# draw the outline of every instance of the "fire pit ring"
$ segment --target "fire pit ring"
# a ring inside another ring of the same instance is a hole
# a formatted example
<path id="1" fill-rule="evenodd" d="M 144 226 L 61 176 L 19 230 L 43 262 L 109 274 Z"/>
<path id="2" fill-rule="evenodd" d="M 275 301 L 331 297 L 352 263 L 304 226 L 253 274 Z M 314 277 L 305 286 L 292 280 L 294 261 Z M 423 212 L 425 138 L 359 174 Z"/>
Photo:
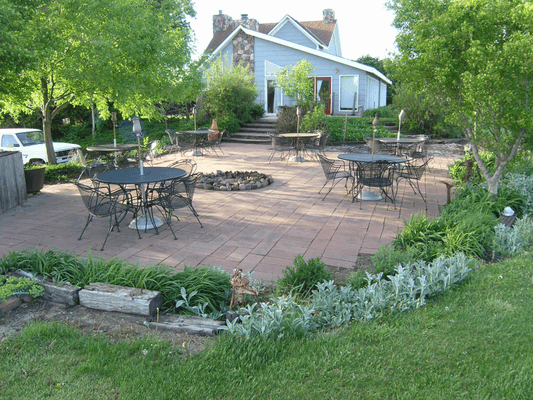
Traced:
<path id="1" fill-rule="evenodd" d="M 197 181 L 196 188 L 199 189 L 225 191 L 234 191 L 253 190 L 263 188 L 268 186 L 275 181 L 274 180 L 271 175 L 267 175 L 256 171 L 217 171 L 216 173 L 206 174 L 201 172 Z"/>

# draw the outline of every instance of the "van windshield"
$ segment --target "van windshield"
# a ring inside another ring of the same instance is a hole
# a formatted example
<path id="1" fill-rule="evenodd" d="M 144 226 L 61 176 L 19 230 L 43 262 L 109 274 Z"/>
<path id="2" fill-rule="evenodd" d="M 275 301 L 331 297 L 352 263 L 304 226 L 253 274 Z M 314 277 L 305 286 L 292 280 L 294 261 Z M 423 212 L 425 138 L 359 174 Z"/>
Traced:
<path id="1" fill-rule="evenodd" d="M 32 131 L 30 132 L 18 133 L 17 136 L 23 146 L 29 146 L 44 143 L 44 137 L 42 132 L 40 131 Z"/>

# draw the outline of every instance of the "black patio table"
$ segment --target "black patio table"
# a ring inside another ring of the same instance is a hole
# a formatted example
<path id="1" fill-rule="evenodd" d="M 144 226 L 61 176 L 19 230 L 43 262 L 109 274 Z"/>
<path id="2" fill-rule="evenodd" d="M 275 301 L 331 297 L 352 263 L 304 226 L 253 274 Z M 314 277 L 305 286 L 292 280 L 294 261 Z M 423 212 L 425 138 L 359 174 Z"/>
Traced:
<path id="1" fill-rule="evenodd" d="M 297 162 L 305 162 L 306 160 L 302 155 L 301 157 L 300 152 L 305 149 L 306 140 L 318 138 L 320 134 L 313 132 L 302 132 L 298 133 L 282 133 L 278 135 L 280 137 L 290 139 L 293 141 L 293 147 L 295 151 L 296 155 L 290 159 L 290 161 Z"/>
<path id="2" fill-rule="evenodd" d="M 137 150 L 138 146 L 137 144 L 125 143 L 119 143 L 115 144 L 111 143 L 112 144 L 103 144 L 95 145 L 87 147 L 87 151 L 99 153 L 104 154 L 109 154 L 114 153 L 114 164 L 117 165 L 117 153 L 120 153 L 128 151 Z"/>
<path id="3" fill-rule="evenodd" d="M 368 164 L 375 163 L 387 163 L 393 166 L 407 161 L 407 159 L 402 157 L 392 155 L 380 154 L 358 153 L 349 153 L 347 154 L 342 154 L 338 155 L 338 158 L 350 162 L 350 169 L 351 173 L 355 173 L 356 169 L 359 169 L 364 170 Z M 354 179 L 354 187 L 352 187 L 353 200 L 359 194 L 361 200 L 372 200 L 374 201 L 382 199 L 381 195 L 372 190 L 362 190 L 360 194 L 355 192 L 356 179 Z M 355 168 L 353 164 L 358 166 Z"/>
<path id="4" fill-rule="evenodd" d="M 203 156 L 203 153 L 198 149 L 202 147 L 202 142 L 204 141 L 208 134 L 215 132 L 211 130 L 191 130 L 189 131 L 179 131 L 178 134 L 182 134 L 191 135 L 194 141 L 193 144 L 193 149 L 186 154 L 192 156 Z M 200 137 L 204 135 L 206 137 Z M 179 145 L 179 139 L 178 142 Z"/>
<path id="5" fill-rule="evenodd" d="M 140 207 L 143 212 L 143 216 L 135 219 L 129 224 L 129 228 L 138 230 L 140 228 L 144 230 L 157 228 L 164 224 L 158 217 L 151 218 L 147 217 L 147 213 L 145 209 L 146 199 L 146 193 L 150 188 L 150 184 L 154 184 L 180 178 L 188 174 L 185 170 L 177 168 L 167 167 L 144 167 L 142 176 L 139 167 L 111 170 L 98 175 L 96 179 L 100 182 L 108 184 L 114 184 L 122 186 L 129 185 L 134 185 L 140 190 L 137 190 Z"/>

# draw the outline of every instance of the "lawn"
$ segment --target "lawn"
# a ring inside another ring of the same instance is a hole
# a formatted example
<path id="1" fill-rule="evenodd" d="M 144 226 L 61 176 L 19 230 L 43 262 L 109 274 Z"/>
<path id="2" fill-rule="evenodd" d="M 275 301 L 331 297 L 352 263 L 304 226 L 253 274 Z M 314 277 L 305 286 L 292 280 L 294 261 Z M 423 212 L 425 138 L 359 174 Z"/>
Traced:
<path id="1" fill-rule="evenodd" d="M 85 338 L 73 328 L 60 324 L 35 324 L 0 344 L 0 391 L 2 399 L 344 399 L 530 399 L 533 386 L 533 312 L 533 265 L 529 253 L 508 261 L 476 267 L 468 279 L 456 288 L 428 301 L 426 306 L 412 311 L 388 314 L 366 323 L 356 322 L 336 330 L 318 332 L 308 338 L 255 339 L 247 340 L 224 334 L 212 340 L 204 353 L 187 358 L 185 349 L 172 348 L 168 343 L 152 340 L 112 343 L 103 335 Z"/>

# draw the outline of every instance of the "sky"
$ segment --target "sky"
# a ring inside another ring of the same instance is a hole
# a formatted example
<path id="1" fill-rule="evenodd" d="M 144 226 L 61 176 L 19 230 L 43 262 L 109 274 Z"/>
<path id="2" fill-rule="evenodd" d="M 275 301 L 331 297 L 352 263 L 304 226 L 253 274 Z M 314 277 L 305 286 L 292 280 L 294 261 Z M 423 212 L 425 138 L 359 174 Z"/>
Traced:
<path id="1" fill-rule="evenodd" d="M 282 0 L 258 1 L 250 0 L 246 1 L 236 0 L 197 0 L 195 8 L 197 16 L 189 21 L 197 39 L 197 56 L 205 50 L 213 35 L 212 26 L 212 17 L 221 11 L 236 20 L 241 18 L 241 14 L 247 14 L 250 19 L 257 19 L 259 23 L 277 23 L 287 14 L 298 21 L 311 21 L 322 20 L 322 11 L 327 8 L 334 10 L 339 29 L 342 53 L 342 57 L 354 60 L 362 56 L 367 55 L 382 59 L 395 49 L 394 42 L 397 30 L 391 26 L 395 14 L 385 9 L 385 1 L 367 0 L 310 0 L 298 1 Z"/>

